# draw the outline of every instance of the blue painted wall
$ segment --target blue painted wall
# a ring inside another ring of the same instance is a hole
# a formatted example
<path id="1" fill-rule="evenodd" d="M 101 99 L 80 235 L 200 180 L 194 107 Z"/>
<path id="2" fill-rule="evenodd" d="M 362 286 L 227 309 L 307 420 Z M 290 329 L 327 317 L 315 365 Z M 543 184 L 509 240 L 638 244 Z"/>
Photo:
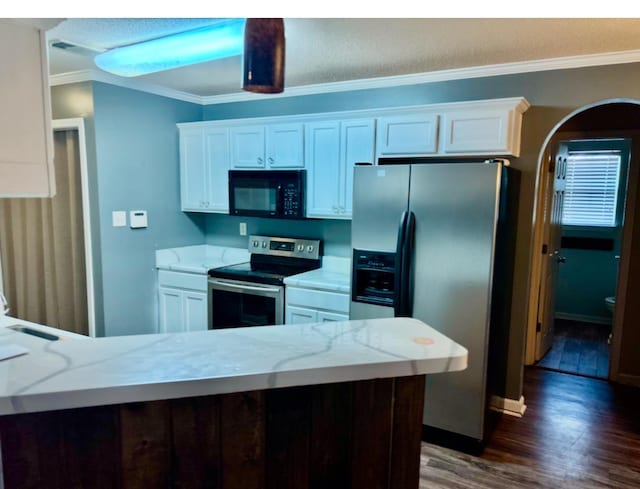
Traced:
<path id="1" fill-rule="evenodd" d="M 104 306 L 104 335 L 123 335 L 155 332 L 157 323 L 157 298 L 155 260 L 155 249 L 204 243 L 204 224 L 202 216 L 186 214 L 180 211 L 179 184 L 179 157 L 177 123 L 198 120 L 202 117 L 202 106 L 97 82 L 93 86 L 95 121 L 95 139 L 97 166 L 97 193 L 99 213 L 103 302 Z M 115 228 L 111 226 L 111 211 L 148 210 L 149 227 L 145 229 Z"/>
<path id="2" fill-rule="evenodd" d="M 612 317 L 606 308 L 604 302 L 605 297 L 615 296 L 618 273 L 618 260 L 614 257 L 620 253 L 620 228 L 608 228 L 604 229 L 565 227 L 562 232 L 563 236 L 571 237 L 600 238 L 609 238 L 614 240 L 614 247 L 613 251 L 574 249 L 561 248 L 561 256 L 566 257 L 566 262 L 560 265 L 557 278 L 555 312 L 558 317 L 602 323 L 612 323 Z"/>
<path id="3" fill-rule="evenodd" d="M 331 220 L 310 220 L 294 221 L 274 219 L 254 218 L 212 214 L 207 216 L 206 225 L 206 240 L 208 244 L 224 246 L 247 247 L 249 235 L 261 235 L 316 239 L 322 240 L 324 245 L 324 255 L 351 257 L 351 221 Z M 247 222 L 247 236 L 239 236 L 239 222 Z"/>

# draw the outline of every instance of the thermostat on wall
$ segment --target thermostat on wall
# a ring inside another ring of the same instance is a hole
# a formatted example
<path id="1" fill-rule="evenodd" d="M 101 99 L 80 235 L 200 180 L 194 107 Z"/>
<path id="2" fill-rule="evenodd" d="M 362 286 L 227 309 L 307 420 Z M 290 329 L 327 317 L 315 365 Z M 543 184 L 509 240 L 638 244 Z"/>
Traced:
<path id="1" fill-rule="evenodd" d="M 130 212 L 130 228 L 146 228 L 148 225 L 147 215 L 147 211 L 143 210 L 135 210 Z"/>

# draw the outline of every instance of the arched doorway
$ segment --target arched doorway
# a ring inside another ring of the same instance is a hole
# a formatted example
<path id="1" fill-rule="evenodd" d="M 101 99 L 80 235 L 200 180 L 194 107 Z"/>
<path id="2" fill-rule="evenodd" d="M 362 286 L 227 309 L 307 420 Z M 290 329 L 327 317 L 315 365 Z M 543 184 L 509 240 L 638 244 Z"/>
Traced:
<path id="1" fill-rule="evenodd" d="M 638 202 L 637 196 L 640 171 L 640 100 L 630 99 L 612 99 L 598 102 L 581 108 L 568 115 L 554 127 L 547 137 L 540 153 L 537 177 L 531 264 L 531 275 L 525 363 L 530 366 L 536 362 L 536 344 L 540 345 L 540 311 L 544 309 L 544 301 L 549 298 L 545 294 L 545 259 L 549 259 L 548 243 L 550 232 L 549 204 L 553 201 L 553 185 L 549 183 L 549 169 L 555 169 L 559 141 L 568 139 L 595 139 L 616 138 L 629 140 L 631 157 L 629 161 L 626 200 L 624 204 L 624 222 L 622 228 L 618 279 L 615 294 L 616 300 L 613 318 L 613 332 L 610 350 L 611 358 L 608 378 L 614 381 L 640 385 L 640 361 L 634 353 L 635 347 L 640 341 L 640 327 L 636 327 L 640 313 L 640 302 L 631 299 L 640 292 L 640 247 L 631 244 L 640 242 L 640 218 L 635 219 Z"/>

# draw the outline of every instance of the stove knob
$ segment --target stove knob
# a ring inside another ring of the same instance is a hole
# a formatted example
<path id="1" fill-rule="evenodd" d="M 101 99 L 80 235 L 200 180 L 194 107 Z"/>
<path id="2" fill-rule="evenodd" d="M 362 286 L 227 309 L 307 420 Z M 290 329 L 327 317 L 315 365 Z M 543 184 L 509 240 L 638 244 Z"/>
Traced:
<path id="1" fill-rule="evenodd" d="M 299 252 L 303 252 L 304 250 L 304 246 L 303 244 L 299 244 L 297 247 L 297 249 Z"/>
<path id="2" fill-rule="evenodd" d="M 313 245 L 308 245 L 307 247 L 307 251 L 308 253 L 312 253 L 314 250 L 314 249 Z"/>
<path id="3" fill-rule="evenodd" d="M 259 242 L 258 240 L 254 240 L 253 243 L 253 247 L 257 247 L 259 246 Z"/>
<path id="4" fill-rule="evenodd" d="M 267 248 L 268 243 L 265 241 L 263 241 L 262 244 L 262 248 Z"/>

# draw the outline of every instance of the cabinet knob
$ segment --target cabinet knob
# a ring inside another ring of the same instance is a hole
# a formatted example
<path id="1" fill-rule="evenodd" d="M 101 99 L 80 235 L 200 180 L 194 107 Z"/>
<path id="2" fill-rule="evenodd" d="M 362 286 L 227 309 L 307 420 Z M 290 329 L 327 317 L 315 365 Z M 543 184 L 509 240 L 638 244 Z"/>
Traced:
<path id="1" fill-rule="evenodd" d="M 257 159 L 257 163 L 261 165 L 263 164 L 263 158 L 259 157 Z"/>
<path id="2" fill-rule="evenodd" d="M 274 159 L 271 157 L 269 157 L 268 160 L 269 164 L 273 164 L 274 163 Z"/>

